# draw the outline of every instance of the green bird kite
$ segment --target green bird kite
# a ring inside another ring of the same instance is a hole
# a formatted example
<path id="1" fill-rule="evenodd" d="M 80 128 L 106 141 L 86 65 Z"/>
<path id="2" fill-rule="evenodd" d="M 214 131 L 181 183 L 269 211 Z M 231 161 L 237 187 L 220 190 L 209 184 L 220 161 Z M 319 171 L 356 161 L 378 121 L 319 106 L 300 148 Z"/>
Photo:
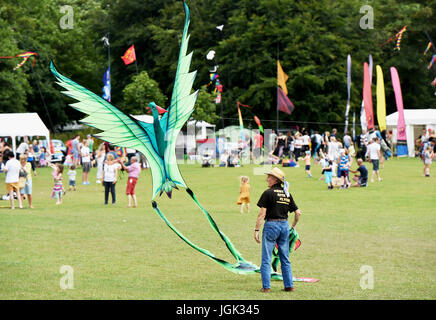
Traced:
<path id="1" fill-rule="evenodd" d="M 145 155 L 150 166 L 152 177 L 152 206 L 155 211 L 178 236 L 193 248 L 204 254 L 228 270 L 236 273 L 245 274 L 260 273 L 259 267 L 243 258 L 227 236 L 222 232 L 206 209 L 201 206 L 194 194 L 188 187 L 181 174 L 176 159 L 175 146 L 177 137 L 182 127 L 194 111 L 194 107 L 199 91 L 191 92 L 197 71 L 189 72 L 193 52 L 187 54 L 187 50 L 189 38 L 188 31 L 190 20 L 190 14 L 188 6 L 184 3 L 186 17 L 184 27 L 176 75 L 170 104 L 163 116 L 159 120 L 159 113 L 154 102 L 149 103 L 153 118 L 153 123 L 145 123 L 125 114 L 107 101 L 59 73 L 51 62 L 50 68 L 56 79 L 57 83 L 65 89 L 62 93 L 79 101 L 69 105 L 89 116 L 80 121 L 103 131 L 97 137 L 114 145 L 138 150 Z M 202 211 L 215 231 L 225 243 L 230 252 L 237 261 L 233 264 L 216 257 L 210 252 L 196 245 L 187 238 L 167 219 L 159 208 L 155 198 L 165 192 L 171 199 L 172 189 L 184 188 L 193 200 Z M 280 274 L 273 272 L 272 279 L 282 279 Z"/>

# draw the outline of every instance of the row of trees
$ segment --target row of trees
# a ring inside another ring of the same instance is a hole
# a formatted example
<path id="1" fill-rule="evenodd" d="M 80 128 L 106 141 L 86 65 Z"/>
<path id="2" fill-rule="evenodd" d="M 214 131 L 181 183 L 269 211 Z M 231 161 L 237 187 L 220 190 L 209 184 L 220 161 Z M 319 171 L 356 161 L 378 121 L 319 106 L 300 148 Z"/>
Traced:
<path id="1" fill-rule="evenodd" d="M 436 74 L 427 68 L 432 52 L 422 56 L 428 41 L 424 31 L 436 36 L 435 0 L 419 1 L 404 1 L 394 0 L 372 1 L 345 0 L 341 1 L 321 0 L 192 0 L 187 2 L 191 10 L 190 39 L 189 49 L 194 51 L 191 70 L 199 70 L 193 88 L 200 89 L 195 118 L 220 124 L 220 107 L 214 104 L 213 86 L 206 86 L 209 82 L 209 71 L 214 65 L 205 57 L 210 50 L 215 50 L 220 79 L 223 86 L 222 105 L 226 125 L 237 123 L 236 101 L 250 105 L 266 127 L 273 127 L 276 116 L 276 60 L 280 59 L 283 68 L 290 77 L 287 83 L 290 98 L 296 107 L 291 116 L 281 113 L 279 118 L 284 121 L 297 121 L 304 126 L 307 122 L 343 123 L 347 96 L 346 81 L 346 56 L 352 54 L 352 73 L 351 112 L 359 113 L 362 94 L 363 76 L 363 64 L 371 53 L 375 64 L 380 64 L 384 71 L 388 114 L 396 110 L 394 96 L 390 80 L 389 67 L 394 65 L 398 69 L 402 85 L 405 108 L 436 108 L 434 89 L 430 84 Z M 107 50 L 100 38 L 109 33 L 111 55 L 112 102 L 126 113 L 141 114 L 150 100 L 166 106 L 171 96 L 182 30 L 185 17 L 182 2 L 174 0 L 69 0 L 2 0 L 0 11 L 0 56 L 10 56 L 26 51 L 36 51 L 38 55 L 35 68 L 29 63 L 13 72 L 18 59 L 0 59 L 0 112 L 38 112 L 46 124 L 52 126 L 83 117 L 66 104 L 73 102 L 60 94 L 48 67 L 53 59 L 59 71 L 97 94 L 102 92 L 102 77 L 107 67 Z M 362 29 L 360 22 L 365 13 L 359 12 L 363 4 L 373 7 L 374 24 L 372 29 Z M 134 64 L 125 66 L 120 58 L 131 44 L 135 44 L 139 75 Z M 395 41 L 382 45 L 405 25 L 409 25 L 402 39 L 400 51 L 394 50 Z M 62 28 L 60 23 L 67 13 L 61 9 L 65 4 L 73 8 L 72 28 Z M 225 25 L 221 32 L 217 25 Z"/>

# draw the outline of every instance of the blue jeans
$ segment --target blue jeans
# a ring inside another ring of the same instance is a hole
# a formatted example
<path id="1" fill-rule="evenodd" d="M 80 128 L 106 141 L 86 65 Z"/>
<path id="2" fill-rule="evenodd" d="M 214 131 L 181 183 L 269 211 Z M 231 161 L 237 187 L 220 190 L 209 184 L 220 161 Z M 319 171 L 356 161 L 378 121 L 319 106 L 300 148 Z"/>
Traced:
<path id="1" fill-rule="evenodd" d="M 293 287 L 292 273 L 291 264 L 289 260 L 289 226 L 288 221 L 266 221 L 264 225 L 262 237 L 262 260 L 260 268 L 263 288 L 270 288 L 271 274 L 271 262 L 272 252 L 276 243 L 277 243 L 284 285 L 285 288 Z"/>

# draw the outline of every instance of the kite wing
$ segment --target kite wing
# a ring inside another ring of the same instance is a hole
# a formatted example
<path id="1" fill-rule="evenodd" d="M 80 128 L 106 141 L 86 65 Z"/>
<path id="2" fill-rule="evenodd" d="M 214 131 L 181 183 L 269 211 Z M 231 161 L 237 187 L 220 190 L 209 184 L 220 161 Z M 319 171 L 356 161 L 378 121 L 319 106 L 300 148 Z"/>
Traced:
<path id="1" fill-rule="evenodd" d="M 55 68 L 52 62 L 50 68 L 56 79 L 58 84 L 67 90 L 61 92 L 68 96 L 79 101 L 70 105 L 71 107 L 88 115 L 82 122 L 103 131 L 97 137 L 114 145 L 138 150 L 145 155 L 150 164 L 153 182 L 153 198 L 156 196 L 165 180 L 163 160 L 157 153 L 157 145 L 153 127 L 153 124 L 145 123 L 125 114 L 111 104 L 107 101 L 59 73 Z"/>
<path id="2" fill-rule="evenodd" d="M 197 71 L 189 72 L 190 62 L 191 64 L 192 52 L 186 55 L 189 40 L 188 29 L 190 21 L 190 14 L 188 6 L 184 2 L 185 13 L 186 15 L 179 57 L 175 81 L 170 104 L 168 108 L 168 112 L 161 118 L 160 123 L 162 130 L 166 133 L 165 138 L 167 145 L 164 156 L 165 162 L 165 169 L 171 180 L 182 187 L 187 188 L 186 184 L 183 179 L 178 168 L 176 159 L 175 148 L 177 137 L 182 127 L 189 118 L 194 110 L 194 105 L 198 95 L 198 90 L 191 94 L 193 84 Z"/>

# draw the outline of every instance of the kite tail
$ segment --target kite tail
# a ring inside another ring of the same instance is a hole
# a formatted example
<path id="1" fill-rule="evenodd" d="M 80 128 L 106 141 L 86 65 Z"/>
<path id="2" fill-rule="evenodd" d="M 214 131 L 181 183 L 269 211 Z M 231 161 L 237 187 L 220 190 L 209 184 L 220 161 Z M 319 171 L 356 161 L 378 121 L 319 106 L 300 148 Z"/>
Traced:
<path id="1" fill-rule="evenodd" d="M 218 226 L 206 209 L 200 204 L 192 190 L 188 188 L 186 190 L 187 192 L 191 197 L 197 205 L 203 212 L 206 216 L 209 222 L 214 230 L 221 238 L 225 243 L 227 247 L 231 253 L 238 262 L 240 261 L 245 262 L 245 260 L 239 252 L 234 246 L 228 237 L 222 232 L 220 230 Z"/>
<path id="2" fill-rule="evenodd" d="M 236 264 L 232 264 L 224 260 L 220 259 L 216 257 L 209 251 L 198 246 L 192 242 L 186 237 L 167 219 L 163 213 L 159 208 L 157 202 L 152 201 L 152 206 L 154 210 L 168 226 L 184 241 L 190 246 L 194 249 L 205 255 L 226 269 L 232 272 L 239 274 L 251 274 L 259 271 L 259 267 L 251 263 L 244 260 L 237 263 Z"/>

